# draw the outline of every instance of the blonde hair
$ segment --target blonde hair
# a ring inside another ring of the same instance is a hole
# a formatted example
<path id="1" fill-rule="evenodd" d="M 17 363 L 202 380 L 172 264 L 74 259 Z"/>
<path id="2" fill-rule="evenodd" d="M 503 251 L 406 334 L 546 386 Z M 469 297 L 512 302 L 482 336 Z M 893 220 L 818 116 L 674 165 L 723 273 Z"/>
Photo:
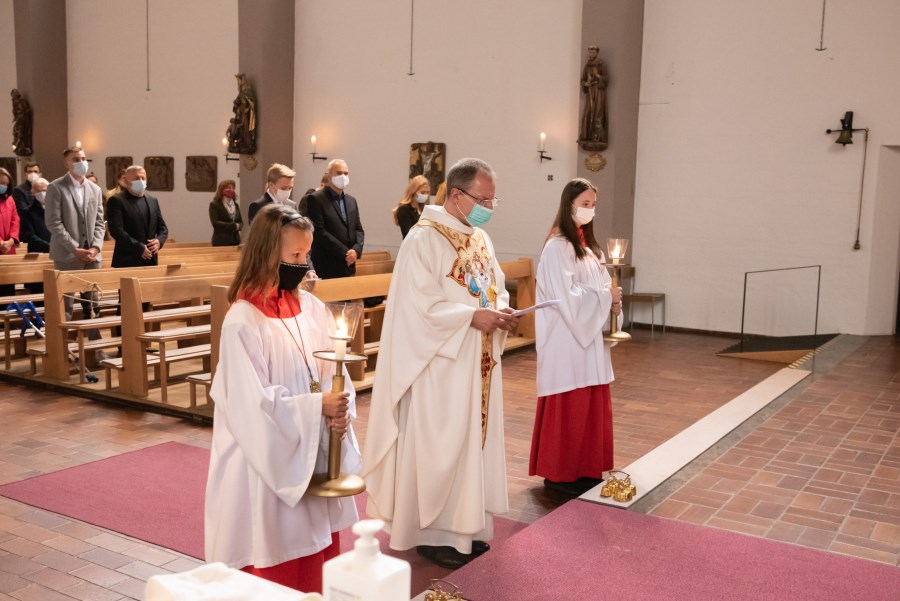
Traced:
<path id="1" fill-rule="evenodd" d="M 443 206 L 445 202 L 446 198 L 446 187 L 447 189 L 446 180 L 439 185 L 439 186 L 437 191 L 435 195 L 435 204 L 438 206 Z"/>
<path id="2" fill-rule="evenodd" d="M 288 166 L 274 162 L 267 171 L 267 184 L 275 184 L 280 178 L 293 178 L 296 176 L 296 172 Z"/>
<path id="3" fill-rule="evenodd" d="M 262 208 L 256 215 L 250 226 L 249 232 L 244 242 L 238 267 L 233 281 L 228 291 L 228 300 L 233 303 L 244 292 L 254 295 L 263 294 L 278 284 L 278 271 L 280 260 L 282 229 L 292 227 L 313 233 L 314 229 L 313 224 L 294 209 L 284 205 L 271 203 Z"/>
<path id="4" fill-rule="evenodd" d="M 406 190 L 405 195 L 392 210 L 395 225 L 399 225 L 398 212 L 401 205 L 410 205 L 420 214 L 422 213 L 418 202 L 414 199 L 418 190 L 424 185 L 429 183 L 427 179 L 424 175 L 417 175 L 410 180 Z"/>

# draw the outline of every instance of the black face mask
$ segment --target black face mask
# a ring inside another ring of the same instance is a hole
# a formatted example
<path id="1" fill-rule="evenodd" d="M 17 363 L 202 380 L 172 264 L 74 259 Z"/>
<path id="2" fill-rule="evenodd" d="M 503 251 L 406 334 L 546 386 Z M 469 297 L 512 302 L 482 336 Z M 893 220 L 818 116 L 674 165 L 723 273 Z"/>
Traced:
<path id="1" fill-rule="evenodd" d="M 295 290 L 303 279 L 309 270 L 309 264 L 294 264 L 281 262 L 279 266 L 279 280 L 278 287 L 280 290 L 291 291 Z"/>

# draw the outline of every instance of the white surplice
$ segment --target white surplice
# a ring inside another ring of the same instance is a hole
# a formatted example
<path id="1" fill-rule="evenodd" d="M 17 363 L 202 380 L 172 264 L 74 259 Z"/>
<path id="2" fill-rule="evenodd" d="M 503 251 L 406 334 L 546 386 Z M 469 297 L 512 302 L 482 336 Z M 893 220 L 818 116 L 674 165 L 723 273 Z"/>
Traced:
<path id="1" fill-rule="evenodd" d="M 222 562 L 231 567 L 269 567 L 321 551 L 332 543 L 331 534 L 358 521 L 354 498 L 328 499 L 304 495 L 312 474 L 326 472 L 329 436 L 322 410 L 322 393 L 310 393 L 309 374 L 297 346 L 298 324 L 313 377 L 321 377 L 322 390 L 331 390 L 335 364 L 312 359 L 312 351 L 333 348 L 327 329 L 334 326 L 325 306 L 309 293 L 300 292 L 302 312 L 295 318 L 268 317 L 250 303 L 241 299 L 234 303 L 225 317 L 220 342 L 220 359 L 210 393 L 216 404 L 205 510 L 205 561 Z M 361 467 L 359 447 L 351 429 L 342 441 L 341 472 L 358 473 Z M 355 419 L 355 394 L 345 369 L 345 389 L 350 392 L 350 412 Z"/>
<path id="2" fill-rule="evenodd" d="M 486 424 L 482 419 L 482 333 L 470 325 L 475 310 L 485 304 L 499 309 L 509 306 L 504 279 L 488 236 L 460 223 L 440 206 L 425 206 L 418 225 L 411 229 L 398 253 L 389 291 L 363 455 L 363 471 L 369 495 L 367 514 L 384 520 L 391 535 L 390 548 L 402 550 L 418 545 L 452 546 L 462 553 L 471 553 L 471 540 L 489 540 L 492 536 L 492 515 L 508 512 L 503 429 L 501 354 L 506 335 L 498 330 L 490 337 L 489 388 L 485 385 L 487 401 Z M 426 225 L 430 222 L 448 227 L 473 247 L 481 235 L 485 254 L 465 261 L 439 228 Z"/>
<path id="3" fill-rule="evenodd" d="M 562 304 L 536 311 L 537 395 L 542 397 L 600 384 L 609 384 L 614 379 L 609 350 L 609 343 L 604 342 L 603 330 L 607 323 L 612 303 L 610 275 L 601 263 L 604 257 L 597 258 L 589 248 L 585 248 L 587 256 L 579 261 L 570 242 L 562 236 L 553 236 L 547 241 L 541 255 L 537 271 L 536 302 L 559 299 Z"/>

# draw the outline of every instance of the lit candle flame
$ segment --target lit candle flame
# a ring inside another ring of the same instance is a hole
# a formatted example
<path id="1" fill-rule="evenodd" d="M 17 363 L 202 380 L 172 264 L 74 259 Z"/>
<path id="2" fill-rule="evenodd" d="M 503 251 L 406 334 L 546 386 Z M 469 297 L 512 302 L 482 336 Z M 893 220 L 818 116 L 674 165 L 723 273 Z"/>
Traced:
<path id="1" fill-rule="evenodd" d="M 619 244 L 617 243 L 614 249 L 613 256 L 613 258 L 621 258 L 621 253 Z"/>
<path id="2" fill-rule="evenodd" d="M 343 317 L 338 317 L 336 323 L 337 330 L 335 335 L 344 337 L 348 336 L 348 328 L 346 323 Z"/>

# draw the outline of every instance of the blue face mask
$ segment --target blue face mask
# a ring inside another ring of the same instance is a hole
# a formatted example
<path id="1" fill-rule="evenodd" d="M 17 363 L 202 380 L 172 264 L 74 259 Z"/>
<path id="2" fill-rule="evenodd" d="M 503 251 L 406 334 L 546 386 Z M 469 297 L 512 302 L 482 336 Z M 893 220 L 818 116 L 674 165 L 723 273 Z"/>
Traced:
<path id="1" fill-rule="evenodd" d="M 0 184 L 0 195 L 6 194 L 7 190 L 8 190 L 8 186 L 3 184 Z"/>
<path id="2" fill-rule="evenodd" d="M 130 191 L 135 194 L 138 195 L 142 194 L 146 190 L 147 186 L 146 181 L 139 179 L 130 182 Z"/>
<path id="3" fill-rule="evenodd" d="M 89 171 L 89 162 L 85 160 L 78 162 L 73 164 L 73 172 L 78 176 L 82 177 L 86 175 Z"/>
<path id="4" fill-rule="evenodd" d="M 465 219 L 474 227 L 478 227 L 483 225 L 489 221 L 492 215 L 493 211 L 484 207 L 481 205 L 476 203 Z"/>

